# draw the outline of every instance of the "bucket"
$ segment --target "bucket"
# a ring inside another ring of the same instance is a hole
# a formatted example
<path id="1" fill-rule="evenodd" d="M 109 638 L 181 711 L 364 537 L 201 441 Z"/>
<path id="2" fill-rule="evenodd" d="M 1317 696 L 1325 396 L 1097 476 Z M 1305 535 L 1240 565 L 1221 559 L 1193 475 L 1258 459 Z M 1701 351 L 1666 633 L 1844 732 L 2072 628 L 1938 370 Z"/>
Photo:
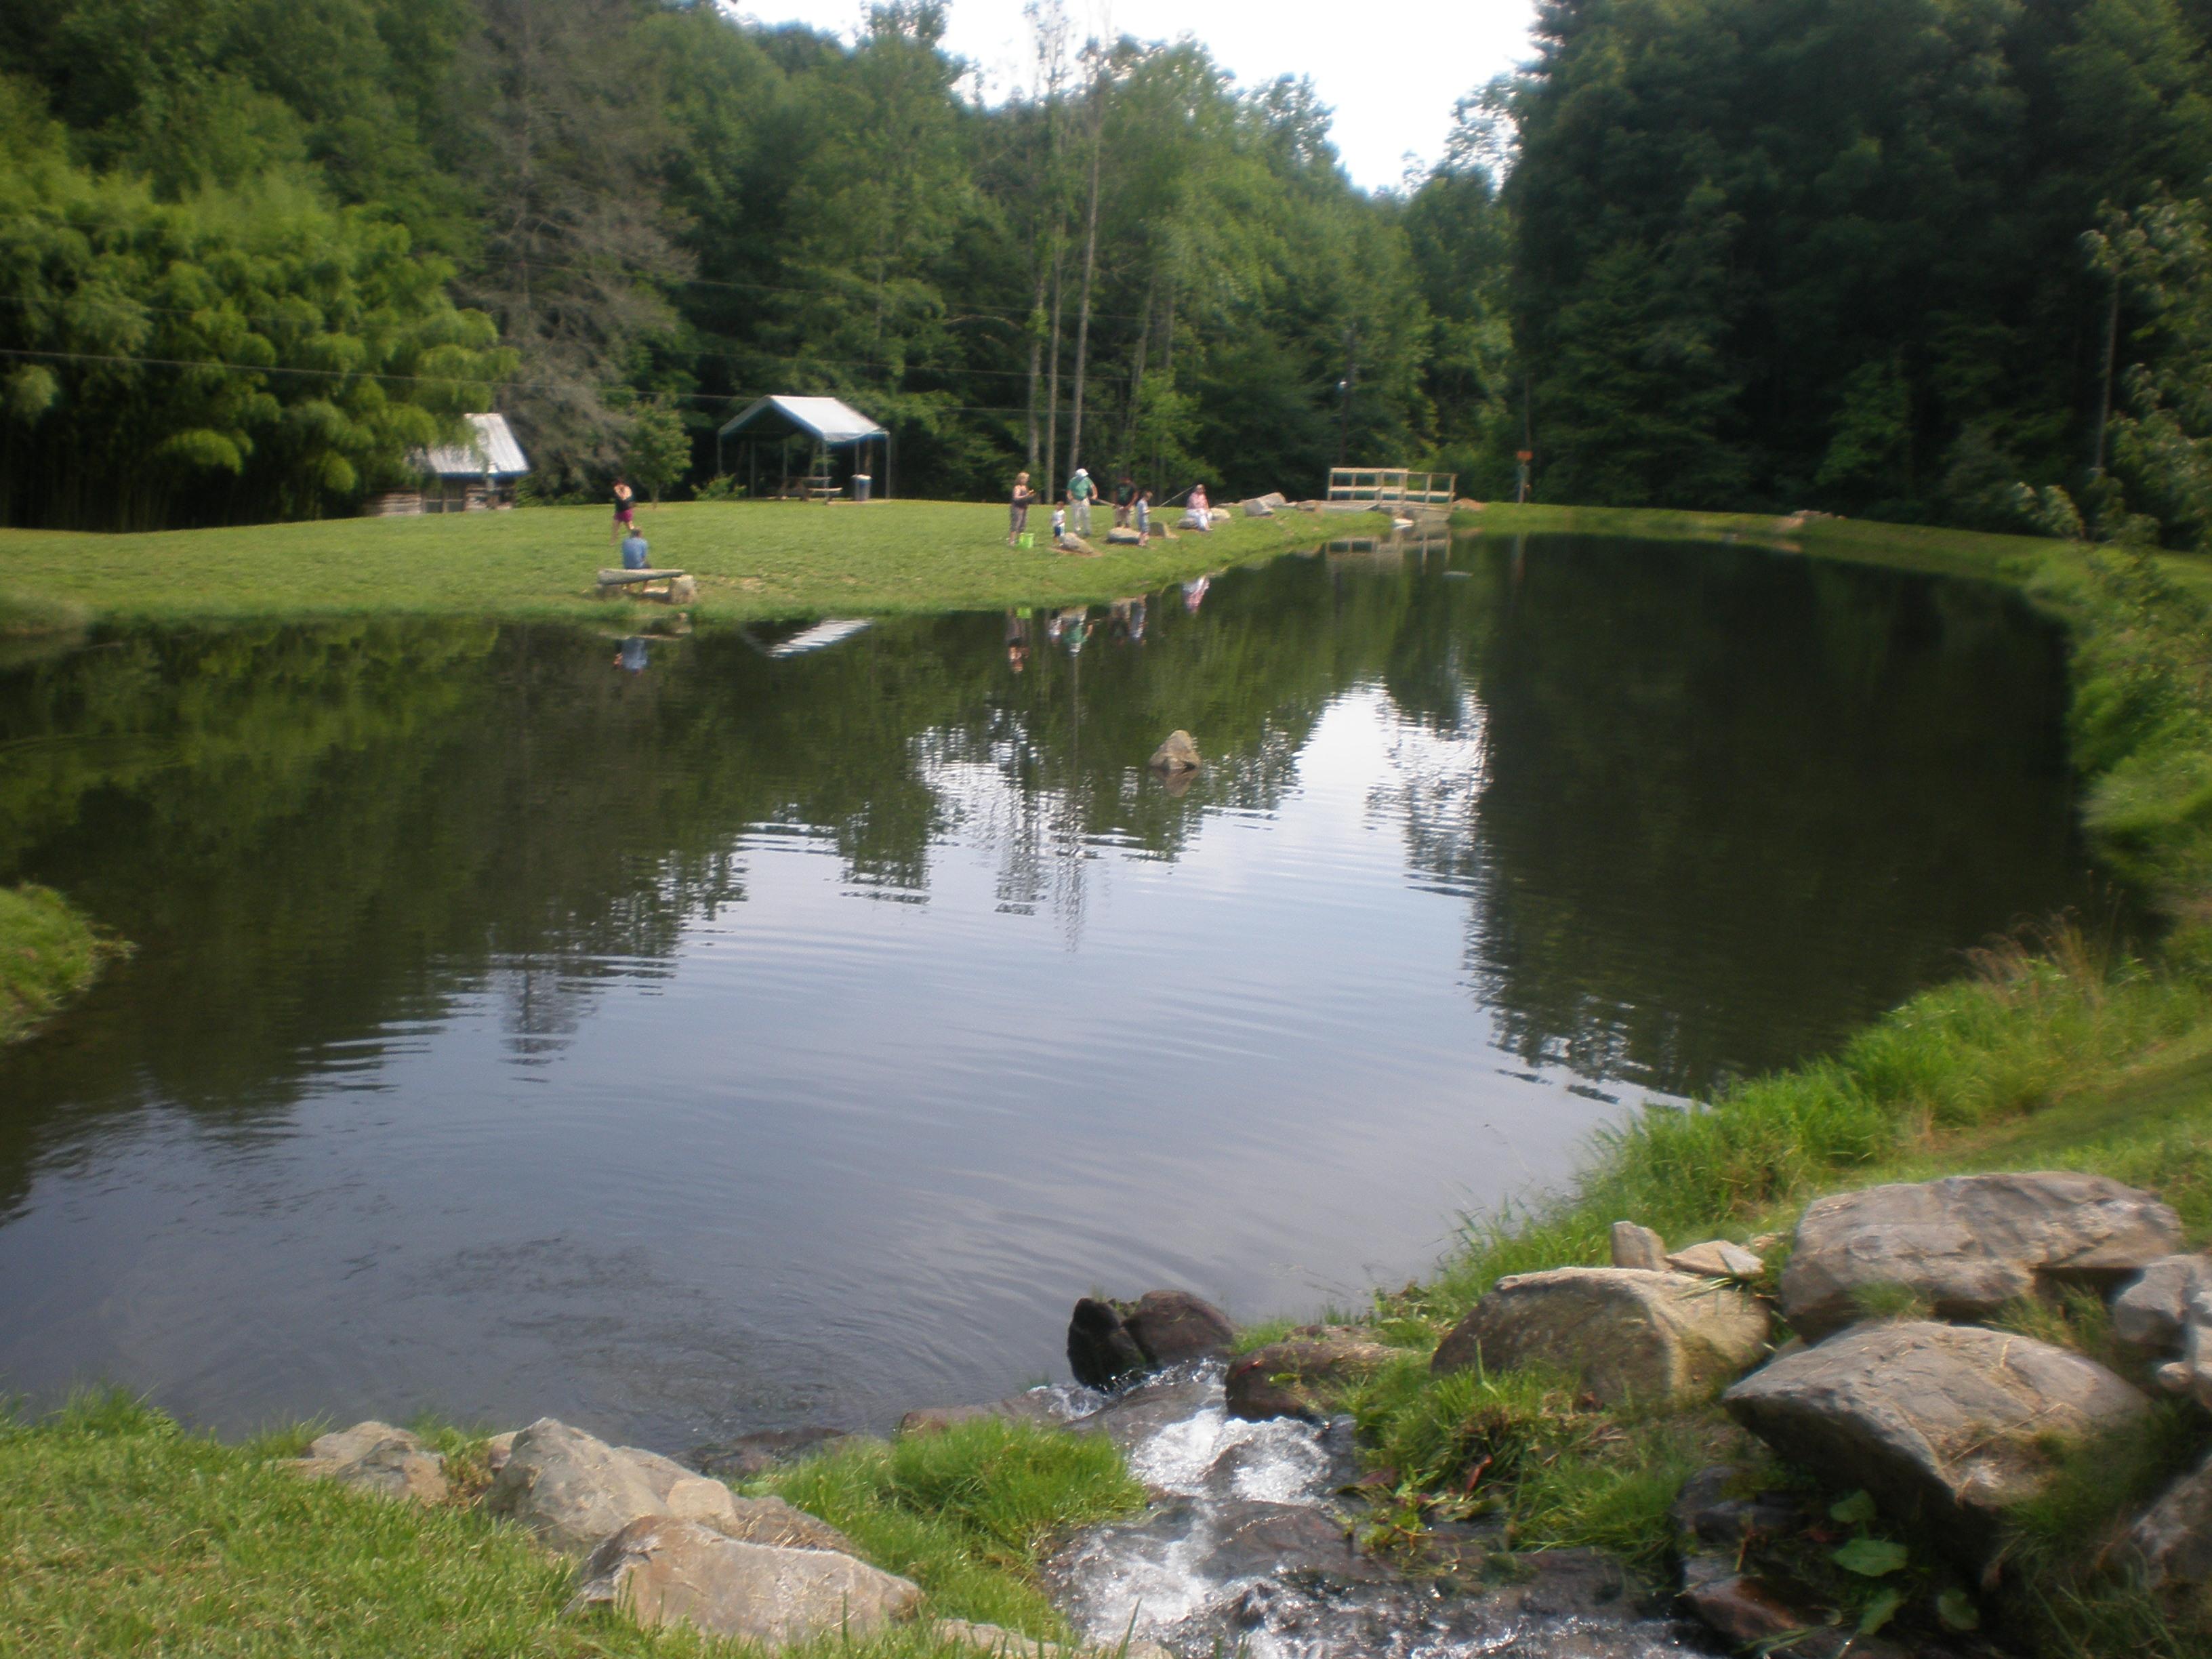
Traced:
<path id="1" fill-rule="evenodd" d="M 1018 547 L 1024 549 L 1033 549 L 1035 545 L 1035 532 L 1023 532 L 1017 538 Z"/>

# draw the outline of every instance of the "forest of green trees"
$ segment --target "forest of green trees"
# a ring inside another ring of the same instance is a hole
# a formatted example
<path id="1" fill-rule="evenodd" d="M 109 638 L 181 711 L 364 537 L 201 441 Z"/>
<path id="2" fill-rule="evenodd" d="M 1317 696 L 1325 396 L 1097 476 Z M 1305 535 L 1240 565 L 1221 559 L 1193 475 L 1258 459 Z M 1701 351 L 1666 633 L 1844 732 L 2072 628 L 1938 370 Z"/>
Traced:
<path id="1" fill-rule="evenodd" d="M 619 468 L 710 489 L 715 424 L 763 392 L 843 395 L 894 429 L 901 495 L 997 496 L 1011 471 L 1132 470 L 1164 489 L 1316 491 L 1330 464 L 1439 465 L 1478 496 L 1510 489 L 1516 449 L 1531 447 L 1540 501 L 1830 512 L 2195 544 L 2212 518 L 2212 254 L 2203 196 L 2212 166 L 2212 0 L 1546 0 L 1528 64 L 1464 99 L 1443 160 L 1395 191 L 1361 192 L 1336 165 L 1327 110 L 1304 81 L 1241 88 L 1197 44 L 1082 40 L 1060 0 L 1031 6 L 1034 72 L 1021 92 L 990 101 L 942 45 L 945 8 L 931 0 L 877 6 L 855 40 L 744 24 L 712 4 L 633 0 L 63 0 L 0 15 L 0 523 L 135 528 L 350 513 L 367 493 L 408 482 L 405 454 L 476 408 L 507 411 L 533 458 L 538 499 L 599 491 Z"/>

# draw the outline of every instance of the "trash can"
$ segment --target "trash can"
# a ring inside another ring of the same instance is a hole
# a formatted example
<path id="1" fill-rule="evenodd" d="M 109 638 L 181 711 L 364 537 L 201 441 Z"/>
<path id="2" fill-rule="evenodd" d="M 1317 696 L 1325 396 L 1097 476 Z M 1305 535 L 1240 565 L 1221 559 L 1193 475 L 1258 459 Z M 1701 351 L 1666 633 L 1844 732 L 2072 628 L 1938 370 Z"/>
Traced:
<path id="1" fill-rule="evenodd" d="M 866 502 L 871 499 L 872 475 L 856 473 L 852 476 L 852 485 L 854 499 L 859 502 Z"/>

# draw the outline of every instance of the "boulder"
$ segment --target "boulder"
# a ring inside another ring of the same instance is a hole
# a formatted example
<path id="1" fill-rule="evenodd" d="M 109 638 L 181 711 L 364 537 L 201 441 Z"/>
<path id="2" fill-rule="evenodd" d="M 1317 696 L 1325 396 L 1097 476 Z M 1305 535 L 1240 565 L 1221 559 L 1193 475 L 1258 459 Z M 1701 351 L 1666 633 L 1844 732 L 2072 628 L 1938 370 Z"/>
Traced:
<path id="1" fill-rule="evenodd" d="M 1480 1364 L 1495 1370 L 1539 1362 L 1578 1376 L 1590 1392 L 1609 1405 L 1635 1401 L 1655 1406 L 1703 1397 L 1756 1363 L 1765 1354 L 1769 1322 L 1765 1307 L 1747 1295 L 1687 1274 L 1633 1269 L 1569 1267 L 1503 1278 L 1440 1343 L 1431 1365 L 1438 1375 Z"/>
<path id="2" fill-rule="evenodd" d="M 509 1431 L 491 1436 L 486 1443 L 486 1461 L 489 1472 L 495 1475 L 504 1467 L 511 1455 L 513 1445 L 520 1431 Z"/>
<path id="3" fill-rule="evenodd" d="M 1653 1230 L 1626 1219 L 1613 1223 L 1611 1231 L 1611 1265 L 1615 1267 L 1657 1271 L 1665 1270 L 1666 1251 L 1662 1237 Z"/>
<path id="4" fill-rule="evenodd" d="M 1188 732 L 1178 729 L 1169 735 L 1154 752 L 1149 763 L 1151 768 L 1172 773 L 1194 771 L 1203 763 Z"/>
<path id="5" fill-rule="evenodd" d="M 1858 1292 L 1899 1285 L 1915 1292 L 1941 1317 L 1967 1320 L 1987 1316 L 2006 1303 L 2057 1283 L 2108 1284 L 2177 1250 L 2181 1230 L 2173 1210 L 2145 1193 L 2100 1176 L 2055 1172 L 1954 1176 L 1922 1183 L 1878 1186 L 1817 1200 L 1802 1218 L 1780 1288 L 1784 1314 L 1799 1332 L 1815 1339 L 1860 1318 Z"/>
<path id="6" fill-rule="evenodd" d="M 378 1496 L 434 1504 L 446 1502 L 451 1493 L 442 1455 L 429 1449 L 414 1432 L 370 1419 L 319 1437 L 311 1443 L 307 1457 L 293 1461 L 290 1467 L 308 1478 L 324 1479 Z"/>
<path id="7" fill-rule="evenodd" d="M 1109 1302 L 1086 1297 L 1075 1304 L 1066 1334 L 1066 1352 L 1074 1380 L 1090 1388 L 1106 1389 L 1146 1369 L 1146 1357 L 1133 1335 L 1126 1329 L 1121 1315 Z"/>
<path id="8" fill-rule="evenodd" d="M 1163 1368 L 1194 1360 L 1227 1356 L 1234 1344 L 1235 1328 L 1223 1311 L 1187 1291 L 1158 1290 L 1146 1292 L 1123 1317 L 1123 1326 L 1152 1367 Z"/>
<path id="9" fill-rule="evenodd" d="M 1116 526 L 1107 531 L 1105 540 L 1110 544 L 1118 545 L 1138 545 L 1142 538 L 1135 529 L 1124 526 Z"/>
<path id="10" fill-rule="evenodd" d="M 616 1604 L 648 1629 L 684 1623 L 706 1632 L 779 1647 L 832 1634 L 864 1637 L 915 1611 L 921 1599 L 918 1586 L 844 1554 L 740 1541 L 695 1522 L 666 1516 L 645 1516 L 627 1524 L 593 1549 L 583 1569 L 584 1582 L 569 1608 Z"/>
<path id="11" fill-rule="evenodd" d="M 686 574 L 672 578 L 669 582 L 668 593 L 669 602 L 673 605 L 688 605 L 696 602 L 697 590 L 696 578 Z"/>
<path id="12" fill-rule="evenodd" d="M 2212 1456 L 2197 1469 L 2181 1477 L 2137 1520 L 2128 1535 L 2127 1548 L 2143 1572 L 2146 1584 L 2156 1590 L 2212 1583 Z"/>
<path id="13" fill-rule="evenodd" d="M 2112 1333 L 2118 1341 L 2150 1354 L 2176 1353 L 2183 1347 L 2191 1302 L 2199 1290 L 2212 1289 L 2212 1255 L 2192 1254 L 2164 1256 L 2150 1263 L 2112 1300 Z"/>
<path id="14" fill-rule="evenodd" d="M 1863 1325 L 1771 1363 L 1729 1389 L 1723 1401 L 1730 1415 L 1781 1453 L 1843 1487 L 1865 1486 L 1897 1517 L 1924 1526 L 1973 1562 L 1987 1553 L 2001 1510 L 2038 1492 L 2051 1476 L 2055 1450 L 2135 1420 L 2148 1407 L 2145 1396 L 2112 1372 L 2079 1354 L 2015 1334 L 1916 1321 Z"/>
<path id="15" fill-rule="evenodd" d="M 1335 1386 L 1351 1382 L 1397 1357 L 1401 1351 L 1373 1340 L 1366 1333 L 1352 1328 L 1312 1326 L 1298 1328 L 1287 1339 L 1262 1346 L 1231 1362 L 1224 1385 L 1230 1415 L 1254 1421 L 1284 1416 L 1318 1421 L 1327 1415 L 1322 1395 Z"/>
<path id="16" fill-rule="evenodd" d="M 550 1548 L 572 1554 L 587 1553 L 606 1538 L 640 1517 L 665 1515 L 664 1495 L 690 1473 L 677 1467 L 674 1477 L 650 1463 L 641 1464 L 626 1453 L 553 1419 L 541 1419 L 517 1434 L 504 1467 L 497 1474 L 483 1501 L 487 1512 L 520 1522 Z"/>
<path id="17" fill-rule="evenodd" d="M 1664 1264 L 1675 1271 L 1705 1279 L 1755 1280 L 1764 1271 L 1764 1259 L 1747 1249 L 1728 1241 L 1714 1240 L 1690 1246 L 1666 1256 Z"/>
<path id="18" fill-rule="evenodd" d="M 1260 497 L 1243 501 L 1242 507 L 1246 518 L 1272 517 L 1275 510 L 1273 505 Z"/>
<path id="19" fill-rule="evenodd" d="M 843 1431 L 817 1425 L 788 1429 L 755 1431 L 728 1441 L 698 1446 L 690 1454 L 692 1464 L 702 1473 L 732 1480 L 753 1480 L 774 1468 L 828 1452 L 858 1437 Z"/>

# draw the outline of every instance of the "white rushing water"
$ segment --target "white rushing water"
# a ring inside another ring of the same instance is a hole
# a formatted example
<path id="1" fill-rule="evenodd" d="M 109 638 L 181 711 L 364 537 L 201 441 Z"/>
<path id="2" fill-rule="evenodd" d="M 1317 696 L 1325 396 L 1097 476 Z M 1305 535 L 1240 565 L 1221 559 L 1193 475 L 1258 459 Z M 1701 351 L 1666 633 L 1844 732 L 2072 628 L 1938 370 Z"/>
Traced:
<path id="1" fill-rule="evenodd" d="M 1286 1419 L 1250 1423 L 1228 1415 L 1218 1364 L 1177 1371 L 1113 1400 L 1085 1390 L 1059 1390 L 1051 1403 L 1066 1421 L 1111 1434 L 1155 1500 L 1143 1517 L 1091 1529 L 1052 1562 L 1048 1574 L 1061 1606 L 1086 1636 L 1111 1647 L 1126 1638 L 1164 1644 L 1182 1655 L 1243 1653 L 1249 1659 L 1675 1659 L 1707 1651 L 1692 1630 L 1645 1608 L 1610 1565 L 1580 1552 L 1528 1559 L 1503 1582 L 1458 1585 L 1437 1573 L 1407 1572 L 1356 1550 L 1351 1540 L 1354 1515 L 1339 1494 L 1358 1469 L 1347 1420 L 1318 1425 Z"/>

